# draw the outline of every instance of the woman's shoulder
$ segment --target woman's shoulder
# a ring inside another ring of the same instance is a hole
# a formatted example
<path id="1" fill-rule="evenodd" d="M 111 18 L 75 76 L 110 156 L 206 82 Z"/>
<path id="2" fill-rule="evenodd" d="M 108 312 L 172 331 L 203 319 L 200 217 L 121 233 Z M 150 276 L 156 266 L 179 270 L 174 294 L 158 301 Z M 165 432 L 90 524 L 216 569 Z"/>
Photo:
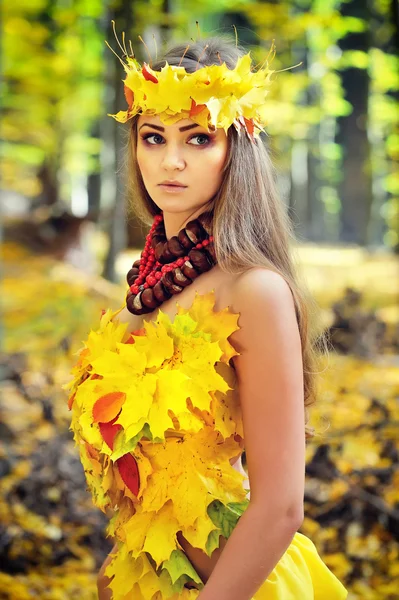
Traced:
<path id="1" fill-rule="evenodd" d="M 256 307 L 262 307 L 266 308 L 271 302 L 278 305 L 281 301 L 284 305 L 290 304 L 293 305 L 293 298 L 291 289 L 285 278 L 279 273 L 266 267 L 253 267 L 236 275 L 232 280 L 229 291 L 233 308 L 237 312 L 241 312 L 243 309 L 247 311 Z"/>
<path id="2" fill-rule="evenodd" d="M 237 275 L 230 288 L 230 299 L 229 303 L 232 311 L 240 316 L 238 323 L 241 328 L 233 334 L 233 341 L 241 347 L 246 346 L 250 341 L 248 337 L 252 338 L 270 329 L 271 322 L 277 327 L 288 326 L 296 326 L 296 317 L 294 300 L 290 287 L 284 277 L 279 273 L 264 267 L 254 267 Z"/>

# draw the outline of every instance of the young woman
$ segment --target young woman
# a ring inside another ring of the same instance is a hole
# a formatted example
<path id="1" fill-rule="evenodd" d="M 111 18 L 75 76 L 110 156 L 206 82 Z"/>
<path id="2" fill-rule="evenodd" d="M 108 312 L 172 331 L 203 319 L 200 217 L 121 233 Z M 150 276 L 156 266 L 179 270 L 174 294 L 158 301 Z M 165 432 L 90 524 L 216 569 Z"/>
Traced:
<path id="1" fill-rule="evenodd" d="M 127 56 L 125 90 L 128 110 L 113 116 L 129 123 L 128 166 L 132 195 L 132 210 L 151 226 L 141 257 L 127 274 L 129 289 L 123 308 L 103 315 L 98 332 L 92 332 L 77 363 L 69 404 L 73 412 L 72 425 L 95 504 L 112 515 L 108 532 L 116 544 L 100 570 L 98 582 L 99 599 L 154 600 L 189 598 L 204 600 L 344 600 L 348 592 L 322 561 L 311 541 L 297 531 L 303 520 L 305 438 L 313 435 L 307 425 L 307 408 L 314 400 L 314 342 L 310 319 L 312 302 L 297 279 L 290 244 L 294 238 L 285 209 L 276 192 L 273 167 L 260 135 L 267 112 L 266 94 L 271 72 L 268 65 L 254 71 L 248 55 L 234 45 L 217 37 L 176 47 L 150 67 Z M 248 475 L 240 462 L 244 448 Z"/>

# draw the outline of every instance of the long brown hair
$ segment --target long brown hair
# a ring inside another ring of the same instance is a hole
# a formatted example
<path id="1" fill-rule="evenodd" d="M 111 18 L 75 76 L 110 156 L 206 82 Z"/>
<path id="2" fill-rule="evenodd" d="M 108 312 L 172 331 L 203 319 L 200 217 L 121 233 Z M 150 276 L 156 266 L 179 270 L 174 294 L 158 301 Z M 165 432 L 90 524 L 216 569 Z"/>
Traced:
<path id="1" fill-rule="evenodd" d="M 233 126 L 228 129 L 228 151 L 221 188 L 213 199 L 211 208 L 207 208 L 211 213 L 215 250 L 219 266 L 224 271 L 232 274 L 241 273 L 251 268 L 262 266 L 279 273 L 289 285 L 293 296 L 302 346 L 305 410 L 305 438 L 313 437 L 315 430 L 307 425 L 309 415 L 308 408 L 316 401 L 316 365 L 319 351 L 328 352 L 326 339 L 320 332 L 318 312 L 319 308 L 299 273 L 298 261 L 294 259 L 294 249 L 291 243 L 296 241 L 288 214 L 278 195 L 275 182 L 276 174 L 264 141 L 259 137 L 254 144 L 245 134 L 238 135 Z M 159 70 L 166 64 L 184 66 L 187 72 L 193 72 L 200 66 L 209 66 L 224 61 L 229 69 L 234 69 L 237 59 L 246 51 L 221 37 L 213 37 L 195 43 L 178 45 L 166 52 L 163 58 L 152 65 L 153 70 Z M 129 198 L 128 211 L 135 215 L 148 227 L 153 223 L 153 217 L 161 211 L 146 191 L 137 162 L 135 151 L 137 140 L 137 115 L 132 121 L 127 140 L 126 165 Z"/>

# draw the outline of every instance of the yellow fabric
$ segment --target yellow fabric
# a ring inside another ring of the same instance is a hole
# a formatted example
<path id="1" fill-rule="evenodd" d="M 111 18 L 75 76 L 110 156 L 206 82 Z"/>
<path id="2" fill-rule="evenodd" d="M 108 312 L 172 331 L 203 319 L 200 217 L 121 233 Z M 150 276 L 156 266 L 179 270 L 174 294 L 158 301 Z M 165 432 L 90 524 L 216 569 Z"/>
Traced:
<path id="1" fill-rule="evenodd" d="M 74 379 L 66 386 L 70 391 L 68 405 L 72 411 L 71 426 L 95 505 L 104 511 L 108 508 L 115 510 L 106 532 L 117 540 L 118 550 L 106 570 L 114 600 L 168 600 L 180 598 L 191 600 L 198 597 L 203 584 L 177 540 L 179 530 L 193 546 L 200 548 L 210 556 L 219 543 L 220 535 L 228 538 L 248 504 L 247 491 L 243 486 L 244 477 L 230 465 L 230 460 L 243 450 L 243 429 L 235 373 L 229 361 L 237 353 L 227 339 L 238 327 L 238 315 L 228 309 L 214 312 L 214 291 L 202 295 L 197 293 L 191 307 L 187 310 L 179 306 L 173 322 L 160 310 L 156 321 L 144 322 L 144 327 L 131 335 L 117 317 L 119 311 L 105 311 L 97 331 L 91 331 L 73 370 Z M 269 577 L 257 592 L 253 600 L 340 600 L 347 597 L 346 590 L 321 559 L 313 543 L 300 533 L 296 533 L 289 547 Z M 186 584 L 196 585 L 198 589 L 187 589 Z"/>
<path id="2" fill-rule="evenodd" d="M 297 532 L 288 548 L 272 572 L 253 598 L 253 600 L 343 600 L 347 598 L 348 592 L 336 576 L 332 573 L 321 559 L 313 542 L 303 534 Z"/>

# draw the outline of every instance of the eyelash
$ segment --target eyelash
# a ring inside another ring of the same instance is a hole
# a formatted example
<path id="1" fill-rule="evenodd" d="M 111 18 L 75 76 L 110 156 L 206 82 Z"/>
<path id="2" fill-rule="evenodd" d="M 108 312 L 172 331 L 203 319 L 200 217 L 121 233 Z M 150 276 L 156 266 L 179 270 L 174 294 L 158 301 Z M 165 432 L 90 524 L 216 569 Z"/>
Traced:
<path id="1" fill-rule="evenodd" d="M 161 144 L 152 143 L 147 141 L 150 138 L 154 136 L 158 136 L 164 139 L 159 133 L 148 133 L 150 134 L 145 134 L 142 138 L 147 144 L 152 146 L 161 145 Z M 204 146 L 209 145 L 210 141 L 211 143 L 211 138 L 207 134 L 199 133 L 198 134 L 194 134 L 190 139 L 190 141 L 195 138 L 200 136 L 206 138 L 207 142 L 208 143 L 200 144 L 194 144 L 197 146 Z"/>

